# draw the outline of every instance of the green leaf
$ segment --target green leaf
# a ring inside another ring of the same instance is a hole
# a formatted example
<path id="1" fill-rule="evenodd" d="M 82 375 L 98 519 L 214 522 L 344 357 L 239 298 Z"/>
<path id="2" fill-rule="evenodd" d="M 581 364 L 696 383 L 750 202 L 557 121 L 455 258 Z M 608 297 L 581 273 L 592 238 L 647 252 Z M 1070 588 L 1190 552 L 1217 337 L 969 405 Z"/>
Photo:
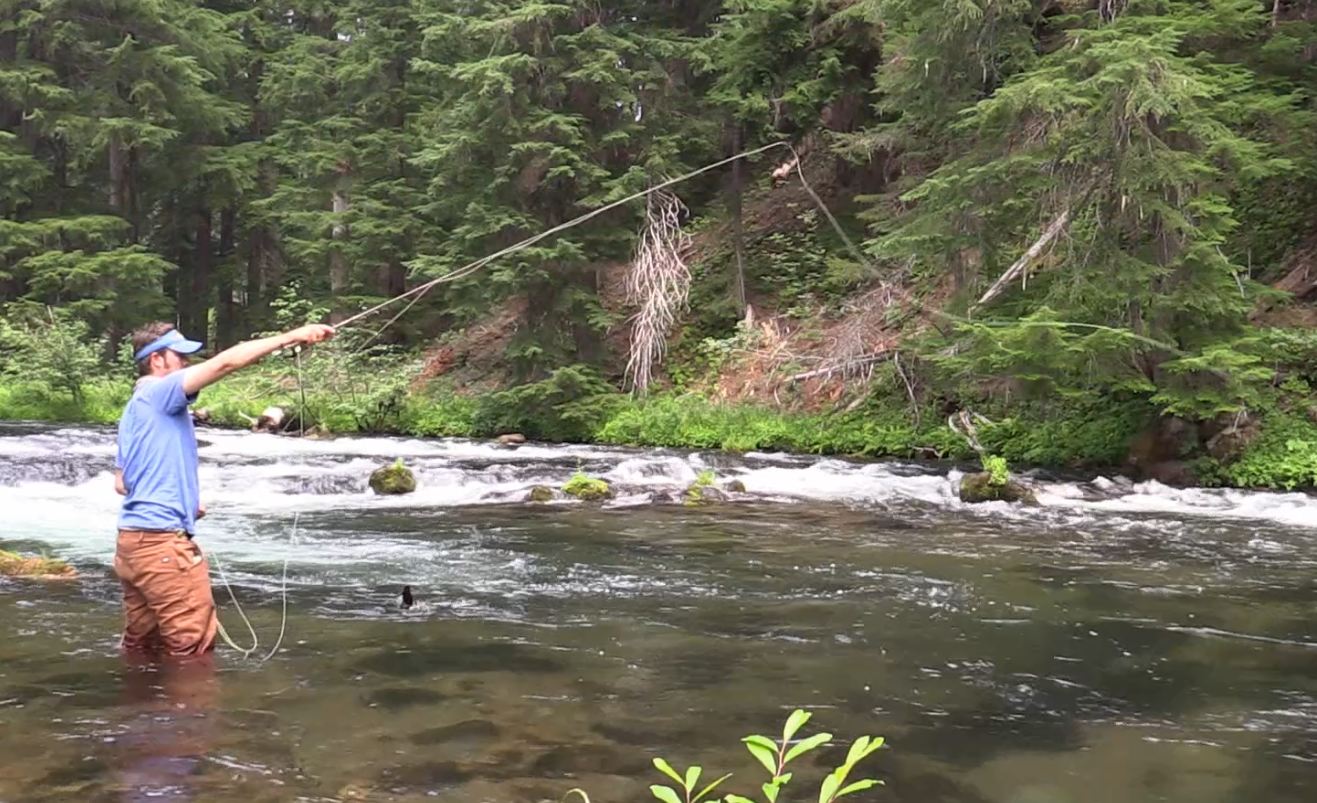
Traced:
<path id="1" fill-rule="evenodd" d="M 723 800 L 727 803 L 757 803 L 751 799 L 741 796 L 733 794 L 727 794 Z"/>
<path id="2" fill-rule="evenodd" d="M 786 754 L 784 763 L 788 763 L 799 756 L 811 751 L 828 742 L 833 738 L 831 733 L 820 733 L 806 739 L 792 747 Z"/>
<path id="3" fill-rule="evenodd" d="M 784 743 L 790 741 L 803 725 L 808 722 L 813 714 L 797 708 L 790 716 L 784 728 L 783 735 L 783 739 Z"/>
<path id="4" fill-rule="evenodd" d="M 777 751 L 777 744 L 767 737 L 760 735 L 753 735 L 742 738 L 742 741 L 747 743 L 760 745 L 770 750 Z"/>
<path id="5" fill-rule="evenodd" d="M 672 768 L 668 762 L 661 758 L 655 757 L 653 761 L 654 766 L 661 772 L 666 775 L 678 784 L 683 785 L 683 778 Z"/>
<path id="6" fill-rule="evenodd" d="M 819 797 L 819 803 L 830 803 L 841 782 L 840 769 L 826 777 L 821 785 Z"/>
<path id="7" fill-rule="evenodd" d="M 733 775 L 728 773 L 710 783 L 693 798 L 692 803 L 698 803 L 716 788 Z"/>
<path id="8" fill-rule="evenodd" d="M 654 797 L 663 803 L 683 803 L 676 791 L 669 787 L 660 785 L 651 785 L 650 790 Z"/>
<path id="9" fill-rule="evenodd" d="M 882 782 L 874 779 L 865 779 L 850 784 L 838 791 L 835 797 L 838 798 L 849 794 L 867 789 L 877 785 L 881 785 Z"/>
<path id="10" fill-rule="evenodd" d="M 764 747 L 763 745 L 756 743 L 747 743 L 747 748 L 760 762 L 767 770 L 771 774 L 776 774 L 778 769 L 777 764 L 777 756 L 775 751 Z"/>
<path id="11" fill-rule="evenodd" d="M 693 789 L 699 778 L 702 772 L 701 767 L 694 765 L 688 768 L 684 782 L 684 786 L 688 793 Z"/>
<path id="12" fill-rule="evenodd" d="M 781 784 L 776 782 L 762 784 L 761 789 L 769 803 L 775 803 L 780 792 Z"/>

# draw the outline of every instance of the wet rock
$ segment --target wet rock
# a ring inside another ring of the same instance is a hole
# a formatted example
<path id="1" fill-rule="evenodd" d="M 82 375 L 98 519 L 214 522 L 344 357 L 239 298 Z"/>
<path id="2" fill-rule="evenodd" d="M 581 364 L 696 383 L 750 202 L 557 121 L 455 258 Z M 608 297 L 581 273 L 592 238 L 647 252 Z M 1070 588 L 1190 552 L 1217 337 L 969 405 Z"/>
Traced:
<path id="1" fill-rule="evenodd" d="M 1165 464 L 1175 463 L 1190 455 L 1199 448 L 1201 433 L 1197 424 L 1172 416 L 1162 416 L 1145 428 L 1131 443 L 1127 459 L 1128 465 L 1140 479 L 1157 479 L 1154 473 L 1160 473 L 1164 476 L 1170 473 Z"/>
<path id="2" fill-rule="evenodd" d="M 199 408 L 192 411 L 192 417 L 195 424 L 205 425 L 211 423 L 212 419 L 212 415 L 208 408 Z"/>
<path id="3" fill-rule="evenodd" d="M 398 792 L 417 790 L 432 792 L 460 785 L 473 777 L 472 773 L 464 769 L 453 761 L 430 761 L 383 770 L 379 777 L 380 784 Z"/>
<path id="4" fill-rule="evenodd" d="M 551 487 L 540 485 L 532 487 L 526 500 L 533 503 L 545 503 L 553 501 L 557 498 L 557 493 Z"/>
<path id="5" fill-rule="evenodd" d="M 1188 487 L 1198 485 L 1199 481 L 1195 472 L 1186 462 L 1177 460 L 1168 460 L 1145 466 L 1141 473 L 1142 479 L 1155 481 L 1173 487 Z"/>
<path id="6" fill-rule="evenodd" d="M 507 446 L 524 444 L 527 440 L 525 436 L 519 433 L 511 433 L 498 436 L 497 441 L 499 444 Z"/>
<path id="7" fill-rule="evenodd" d="M 684 503 L 689 506 L 696 506 L 719 503 L 730 501 L 730 495 L 722 489 L 712 485 L 703 485 L 696 483 L 687 488 L 684 495 Z"/>
<path id="8" fill-rule="evenodd" d="M 385 495 L 399 495 L 413 492 L 416 488 L 416 482 L 412 471 L 404 466 L 399 459 L 392 465 L 375 470 L 370 476 L 369 485 L 376 494 Z"/>
<path id="9" fill-rule="evenodd" d="M 723 486 L 725 490 L 731 493 L 746 493 L 747 491 L 746 487 L 742 481 L 738 479 L 732 479 Z"/>
<path id="10" fill-rule="evenodd" d="M 608 483 L 601 479 L 589 477 L 583 474 L 577 474 L 563 486 L 562 491 L 568 495 L 587 501 L 607 499 L 612 497 L 613 493 Z"/>
<path id="11" fill-rule="evenodd" d="M 1032 489 L 1014 480 L 1009 480 L 1003 485 L 992 485 L 990 473 L 985 472 L 964 475 L 959 486 L 959 496 L 963 502 L 973 504 L 996 501 L 1018 502 L 1036 505 L 1037 501 Z"/>
<path id="12" fill-rule="evenodd" d="M 473 744 L 477 743 L 482 744 L 497 738 L 500 734 L 500 729 L 494 724 L 486 720 L 467 720 L 456 724 L 428 729 L 412 735 L 409 740 L 415 744 L 424 746 L 447 745 L 454 743 Z"/>
<path id="13" fill-rule="evenodd" d="M 1250 419 L 1237 426 L 1232 424 L 1211 437 L 1206 444 L 1207 451 L 1211 456 L 1219 461 L 1227 463 L 1236 460 L 1261 435 L 1261 428 L 1256 420 Z"/>
<path id="14" fill-rule="evenodd" d="M 632 750 L 617 749 L 611 746 L 591 744 L 557 746 L 536 757 L 529 770 L 532 775 L 544 777 L 569 777 L 584 773 L 595 773 L 635 778 L 653 770 L 650 762 Z"/>
<path id="15" fill-rule="evenodd" d="M 377 707 L 392 711 L 423 705 L 435 705 L 448 699 L 447 695 L 429 689 L 419 688 L 395 687 L 379 689 L 368 694 L 362 699 L 368 707 Z"/>

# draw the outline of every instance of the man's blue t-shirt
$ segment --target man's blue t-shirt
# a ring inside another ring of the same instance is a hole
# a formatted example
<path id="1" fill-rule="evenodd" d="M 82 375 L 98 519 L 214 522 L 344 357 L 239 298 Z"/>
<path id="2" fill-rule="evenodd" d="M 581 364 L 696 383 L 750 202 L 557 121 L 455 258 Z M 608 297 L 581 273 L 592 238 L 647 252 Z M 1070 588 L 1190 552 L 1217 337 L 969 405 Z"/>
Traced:
<path id="1" fill-rule="evenodd" d="M 126 496 L 123 501 L 118 522 L 120 530 L 182 530 L 193 534 L 199 505 L 198 457 L 194 427 L 182 383 L 184 371 L 179 370 L 162 377 L 145 377 L 140 379 L 118 425 L 116 468 L 122 470 Z"/>

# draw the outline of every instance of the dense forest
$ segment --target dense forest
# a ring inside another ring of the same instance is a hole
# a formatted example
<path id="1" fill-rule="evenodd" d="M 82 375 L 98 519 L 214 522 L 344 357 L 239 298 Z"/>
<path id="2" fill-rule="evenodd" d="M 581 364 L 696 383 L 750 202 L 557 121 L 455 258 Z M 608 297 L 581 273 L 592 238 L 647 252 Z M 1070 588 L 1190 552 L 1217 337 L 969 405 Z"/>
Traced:
<path id="1" fill-rule="evenodd" d="M 321 368 L 316 382 L 380 373 L 405 377 L 350 398 L 375 407 L 337 428 L 401 428 L 433 434 L 484 434 L 514 426 L 540 436 L 704 446 L 777 446 L 859 454 L 958 454 L 958 436 L 933 435 L 953 413 L 981 413 L 987 446 L 1036 464 L 1119 463 L 1150 422 L 1178 421 L 1178 443 L 1146 446 L 1145 461 L 1194 460 L 1194 481 L 1294 486 L 1317 484 L 1317 313 L 1317 3 L 1312 0 L 560 0 L 0 0 L 0 358 L 13 415 L 46 390 L 85 406 L 86 376 L 119 369 L 123 336 L 144 319 L 170 319 L 216 348 L 307 316 L 336 321 L 594 209 L 715 161 L 775 142 L 788 142 L 604 214 L 436 287 L 404 311 L 397 305 L 368 320 L 372 366 Z M 766 435 L 656 435 L 638 418 L 688 399 L 836 418 L 825 443 L 817 418 L 784 419 Z M 420 378 L 450 383 L 430 401 L 457 417 L 425 426 L 398 426 Z M 613 397 L 634 389 L 637 322 L 652 328 L 653 380 L 646 405 Z M 651 238 L 670 244 L 665 277 L 637 282 Z M 1066 447 L 1008 447 L 1037 435 L 1028 413 L 1057 426 L 1044 436 Z"/>

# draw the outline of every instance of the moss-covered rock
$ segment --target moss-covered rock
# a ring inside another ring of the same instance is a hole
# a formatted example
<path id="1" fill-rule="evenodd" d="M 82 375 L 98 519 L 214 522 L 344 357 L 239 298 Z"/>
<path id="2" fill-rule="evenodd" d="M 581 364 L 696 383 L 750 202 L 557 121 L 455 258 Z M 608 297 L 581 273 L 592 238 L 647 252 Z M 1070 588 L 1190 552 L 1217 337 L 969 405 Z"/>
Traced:
<path id="1" fill-rule="evenodd" d="M 714 485 L 702 484 L 697 482 L 687 488 L 683 497 L 684 504 L 691 506 L 697 506 L 729 501 L 730 497 L 726 491 Z"/>
<path id="2" fill-rule="evenodd" d="M 0 575 L 36 579 L 74 579 L 77 575 L 77 571 L 62 560 L 40 556 L 24 556 L 14 552 L 0 550 Z"/>
<path id="3" fill-rule="evenodd" d="M 374 470 L 369 479 L 369 485 L 376 494 L 385 495 L 399 495 L 413 492 L 416 488 L 416 482 L 413 472 L 402 464 L 401 459 L 391 465 Z"/>
<path id="4" fill-rule="evenodd" d="M 1035 505 L 1037 501 L 1033 492 L 1026 486 L 1014 480 L 1009 479 L 1002 483 L 994 483 L 992 475 L 988 471 L 966 475 L 962 478 L 959 489 L 959 496 L 963 502 L 972 504 L 996 501 L 1015 502 L 1022 502 Z"/>
<path id="5" fill-rule="evenodd" d="M 613 494 L 607 482 L 601 479 L 590 477 L 582 473 L 577 473 L 563 486 L 562 491 L 571 496 L 588 501 L 610 498 Z"/>
<path id="6" fill-rule="evenodd" d="M 528 502 L 539 503 L 545 503 L 553 501 L 556 497 L 555 490 L 547 486 L 538 485 L 531 488 L 528 497 Z"/>
<path id="7" fill-rule="evenodd" d="M 747 491 L 746 487 L 742 481 L 738 479 L 734 479 L 727 482 L 724 486 L 724 490 L 730 493 L 746 493 Z"/>

